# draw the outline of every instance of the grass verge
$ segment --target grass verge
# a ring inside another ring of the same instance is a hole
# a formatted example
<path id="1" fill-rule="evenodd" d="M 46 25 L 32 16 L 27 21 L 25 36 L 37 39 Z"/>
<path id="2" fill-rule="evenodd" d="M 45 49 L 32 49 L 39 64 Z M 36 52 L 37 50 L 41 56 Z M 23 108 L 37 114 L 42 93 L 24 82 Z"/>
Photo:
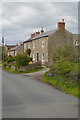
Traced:
<path id="1" fill-rule="evenodd" d="M 78 83 L 74 83 L 69 80 L 68 78 L 60 76 L 56 76 L 50 77 L 52 76 L 47 76 L 47 73 L 49 72 L 45 73 L 43 78 L 42 81 L 52 85 L 53 86 L 57 89 L 66 93 L 77 97 L 80 98 L 80 93 L 78 89 L 78 85 L 79 87 Z"/>
<path id="2" fill-rule="evenodd" d="M 43 69 L 43 67 L 37 68 L 31 70 L 21 71 L 16 71 L 5 67 L 3 68 L 2 69 L 11 73 L 17 73 L 15 74 L 20 73 L 31 73 L 39 71 Z"/>
<path id="3" fill-rule="evenodd" d="M 2 66 L 2 61 L 0 61 L 0 66 Z"/>

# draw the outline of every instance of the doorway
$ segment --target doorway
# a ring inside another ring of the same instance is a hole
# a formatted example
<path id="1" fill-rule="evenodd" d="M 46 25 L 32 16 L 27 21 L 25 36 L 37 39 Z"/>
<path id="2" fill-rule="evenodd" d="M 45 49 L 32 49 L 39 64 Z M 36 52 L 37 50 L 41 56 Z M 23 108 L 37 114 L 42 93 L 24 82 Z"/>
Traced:
<path id="1" fill-rule="evenodd" d="M 39 53 L 37 53 L 36 56 L 36 60 L 39 61 Z"/>

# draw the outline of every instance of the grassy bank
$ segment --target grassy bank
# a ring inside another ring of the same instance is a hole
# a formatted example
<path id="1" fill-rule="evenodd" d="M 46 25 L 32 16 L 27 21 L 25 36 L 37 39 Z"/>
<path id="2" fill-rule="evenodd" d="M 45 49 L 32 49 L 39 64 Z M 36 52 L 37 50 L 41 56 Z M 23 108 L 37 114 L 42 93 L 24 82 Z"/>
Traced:
<path id="1" fill-rule="evenodd" d="M 2 61 L 0 61 L 0 66 L 2 66 Z"/>
<path id="2" fill-rule="evenodd" d="M 69 80 L 68 78 L 60 76 L 54 76 L 50 77 L 52 76 L 47 76 L 47 73 L 49 72 L 45 73 L 43 78 L 42 81 L 52 85 L 53 86 L 57 89 L 66 93 L 80 98 L 80 93 L 77 92 L 79 92 L 78 89 L 78 83 L 74 83 Z"/>
<path id="3" fill-rule="evenodd" d="M 17 73 L 15 74 L 20 73 L 31 73 L 36 72 L 43 69 L 43 67 L 40 68 L 36 68 L 31 70 L 23 71 L 16 71 L 5 67 L 2 69 L 11 73 Z"/>

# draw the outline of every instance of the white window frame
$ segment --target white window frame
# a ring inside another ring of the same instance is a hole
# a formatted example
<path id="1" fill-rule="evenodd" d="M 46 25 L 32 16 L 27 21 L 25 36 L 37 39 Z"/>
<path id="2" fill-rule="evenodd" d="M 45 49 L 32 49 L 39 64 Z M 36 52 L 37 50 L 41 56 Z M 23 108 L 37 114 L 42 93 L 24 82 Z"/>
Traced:
<path id="1" fill-rule="evenodd" d="M 24 44 L 24 49 L 26 49 L 26 44 Z"/>
<path id="2" fill-rule="evenodd" d="M 30 57 L 32 57 L 32 51 L 30 54 Z"/>
<path id="3" fill-rule="evenodd" d="M 42 47 L 44 47 L 44 45 L 45 41 L 43 39 L 42 41 Z"/>
<path id="4" fill-rule="evenodd" d="M 77 40 L 75 43 L 76 46 L 79 46 L 79 42 Z"/>
<path id="5" fill-rule="evenodd" d="M 30 44 L 28 44 L 28 49 L 30 49 Z"/>
<path id="6" fill-rule="evenodd" d="M 33 52 L 33 60 L 35 60 L 35 57 Z"/>
<path id="7" fill-rule="evenodd" d="M 27 47 L 25 42 L 24 44 L 24 52 L 26 52 Z"/>

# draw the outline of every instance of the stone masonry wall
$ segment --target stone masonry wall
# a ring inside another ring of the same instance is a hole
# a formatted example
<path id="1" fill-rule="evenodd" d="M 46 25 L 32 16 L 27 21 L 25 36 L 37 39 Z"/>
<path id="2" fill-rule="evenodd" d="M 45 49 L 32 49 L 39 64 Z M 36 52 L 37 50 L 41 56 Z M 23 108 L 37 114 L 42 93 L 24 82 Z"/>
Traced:
<path id="1" fill-rule="evenodd" d="M 57 30 L 56 32 L 51 34 L 50 36 L 49 34 L 48 45 L 48 53 L 49 63 L 50 65 L 52 61 L 51 58 L 54 54 L 54 53 L 58 47 L 61 47 L 62 48 L 66 45 L 72 45 L 73 43 L 73 38 L 71 33 L 66 30 L 64 32 L 60 32 Z"/>

